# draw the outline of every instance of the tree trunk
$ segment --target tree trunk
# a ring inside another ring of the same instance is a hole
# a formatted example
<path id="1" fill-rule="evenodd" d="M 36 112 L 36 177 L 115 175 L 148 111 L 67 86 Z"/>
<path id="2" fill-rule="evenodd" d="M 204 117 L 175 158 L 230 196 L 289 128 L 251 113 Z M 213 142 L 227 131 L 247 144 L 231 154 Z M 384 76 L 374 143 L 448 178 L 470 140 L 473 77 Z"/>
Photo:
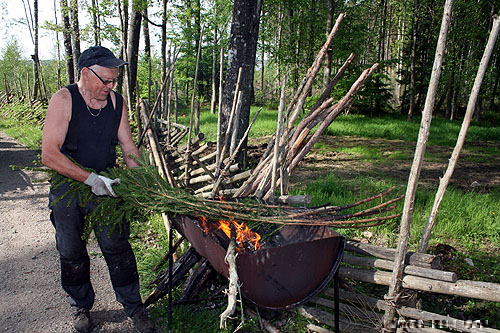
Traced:
<path id="1" fill-rule="evenodd" d="M 234 1 L 233 17 L 231 27 L 231 33 L 228 54 L 229 59 L 224 88 L 221 114 L 223 133 L 228 125 L 227 123 L 232 107 L 234 92 L 238 75 L 239 68 L 242 67 L 242 72 L 240 86 L 243 96 L 238 126 L 234 130 L 238 130 L 238 139 L 240 139 L 248 126 L 249 122 L 250 109 L 252 97 L 254 72 L 259 25 L 259 16 L 262 4 L 261 0 L 252 1 L 238 0 Z M 237 160 L 243 163 L 246 159 L 246 139 Z"/>
<path id="2" fill-rule="evenodd" d="M 75 73 L 73 63 L 73 56 L 71 38 L 71 29 L 69 13 L 67 2 L 67 0 L 60 0 L 61 13 L 63 24 L 63 35 L 65 54 L 65 58 L 67 78 L 67 83 L 70 84 L 75 82 Z"/>
<path id="3" fill-rule="evenodd" d="M 264 40 L 262 40 L 261 57 L 260 83 L 260 89 L 264 98 L 265 98 L 264 81 L 264 60 L 265 56 L 264 47 Z"/>
<path id="4" fill-rule="evenodd" d="M 497 71 L 496 72 L 495 79 L 491 95 L 490 104 L 489 109 L 490 107 L 490 111 L 493 111 L 495 107 L 495 98 L 497 94 L 499 80 L 500 78 L 500 63 L 497 61 L 495 61 Z M 478 120 L 480 119 L 475 119 Z"/>
<path id="5" fill-rule="evenodd" d="M 120 55 L 121 59 L 128 59 L 126 50 L 127 44 L 128 20 L 128 1 L 125 1 L 122 6 L 121 0 L 118 0 L 121 33 L 120 36 Z M 130 99 L 128 93 L 128 81 L 129 75 L 128 66 L 124 66 L 120 68 L 120 74 L 118 83 L 117 88 L 116 86 L 117 91 L 121 91 L 129 107 L 131 106 Z M 140 123 L 140 118 L 136 120 Z"/>
<path id="6" fill-rule="evenodd" d="M 411 122 L 415 111 L 416 102 L 415 104 L 416 94 L 416 82 L 415 76 L 416 78 L 415 68 L 416 46 L 417 37 L 418 21 L 415 17 L 417 15 L 418 7 L 418 0 L 417 0 L 415 4 L 414 17 L 413 19 L 414 21 L 412 33 L 411 51 L 410 78 L 410 99 L 408 115 L 408 121 Z"/>
<path id="7" fill-rule="evenodd" d="M 38 0 L 34 0 L 33 4 L 34 10 L 34 24 L 33 28 L 34 32 L 34 54 L 32 55 L 33 63 L 34 78 L 33 91 L 33 99 L 36 100 L 40 91 L 39 69 L 38 46 Z"/>
<path id="8" fill-rule="evenodd" d="M 94 44 L 96 45 L 100 45 L 100 33 L 99 16 L 100 18 L 99 13 L 98 0 L 92 0 L 92 6 L 91 10 L 92 16 L 93 25 L 94 33 Z"/>
<path id="9" fill-rule="evenodd" d="M 404 267 L 404 261 L 408 248 L 409 234 L 414 206 L 415 195 L 424 155 L 427 143 L 435 100 L 435 96 L 437 89 L 442 68 L 448 30 L 451 18 L 451 11 L 453 0 L 446 0 L 438 42 L 435 53 L 434 63 L 421 122 L 419 134 L 413 162 L 410 172 L 403 210 L 401 220 L 400 230 L 397 248 L 397 253 L 394 259 L 395 263 L 391 277 L 388 293 L 385 297 L 388 303 L 388 307 L 384 315 L 383 326 L 389 331 L 393 329 L 393 322 L 396 311 L 397 295 L 400 293 L 401 283 Z"/>
<path id="10" fill-rule="evenodd" d="M 217 94 L 216 84 L 217 74 L 218 65 L 217 67 L 217 49 L 218 41 L 217 26 L 215 26 L 214 29 L 214 43 L 213 48 L 212 63 L 212 67 L 211 94 L 211 101 L 210 112 L 211 114 L 215 114 L 215 107 L 217 98 L 216 94 Z M 216 11 L 215 14 L 216 16 Z"/>
<path id="11" fill-rule="evenodd" d="M 149 62 L 151 59 L 151 43 L 149 30 L 148 11 L 146 6 L 143 11 L 144 20 L 143 24 L 144 44 L 144 48 L 145 60 Z"/>
<path id="12" fill-rule="evenodd" d="M 57 63 L 60 64 L 61 58 L 60 46 L 59 37 L 59 33 L 60 32 L 56 31 L 56 35 L 57 55 Z M 62 85 L 61 78 L 61 70 L 59 64 L 57 67 L 57 89 L 60 89 Z M 54 0 L 54 11 L 55 21 L 56 27 L 58 24 L 57 13 L 56 4 L 56 0 Z"/>
<path id="13" fill-rule="evenodd" d="M 168 68 L 168 62 L 170 57 L 167 57 L 167 22 L 168 14 L 167 10 L 168 0 L 163 0 L 162 26 L 161 27 L 161 81 L 164 82 L 167 74 Z M 166 104 L 168 99 L 166 95 L 163 98 L 163 103 Z"/>
<path id="14" fill-rule="evenodd" d="M 139 0 L 132 0 L 132 11 L 130 20 L 127 52 L 128 54 L 129 82 L 128 91 L 130 98 L 130 103 L 129 107 L 133 108 L 136 102 L 136 87 L 137 79 L 138 59 L 139 47 L 141 24 L 142 16 L 141 12 L 139 8 L 140 2 Z"/>
<path id="15" fill-rule="evenodd" d="M 70 0 L 71 32 L 72 43 L 73 63 L 75 75 L 75 81 L 78 80 L 77 76 L 79 72 L 78 64 L 78 60 L 80 56 L 80 35 L 79 31 L 78 8 L 78 0 Z"/>
<path id="16" fill-rule="evenodd" d="M 454 120 L 456 115 L 458 98 L 459 94 L 459 84 L 456 84 L 454 87 L 452 96 L 451 101 L 450 120 Z M 465 60 L 466 46 L 464 46 L 460 57 L 460 64 L 458 68 L 456 82 L 459 83 L 461 82 L 461 75 L 463 67 Z"/>
<path id="17" fill-rule="evenodd" d="M 331 71 L 332 63 L 332 48 L 328 48 L 326 57 L 325 58 L 324 72 L 323 81 L 323 90 L 327 88 L 330 82 Z M 335 0 L 328 0 L 328 10 L 326 26 L 326 37 L 329 34 L 333 26 L 334 18 L 335 4 Z"/>
<path id="18" fill-rule="evenodd" d="M 495 17 L 494 23 L 491 31 L 489 40 L 486 47 L 481 61 L 479 67 L 469 100 L 466 112 L 458 138 L 457 142 L 450 159 L 448 167 L 444 175 L 440 180 L 439 188 L 436 193 L 435 200 L 422 235 L 419 248 L 419 252 L 425 253 L 428 248 L 430 236 L 433 228 L 438 210 L 443 197 L 451 177 L 455 169 L 457 161 L 461 152 L 474 110 L 484 76 L 486 71 L 487 65 L 491 56 L 499 31 L 500 26 L 498 17 Z"/>

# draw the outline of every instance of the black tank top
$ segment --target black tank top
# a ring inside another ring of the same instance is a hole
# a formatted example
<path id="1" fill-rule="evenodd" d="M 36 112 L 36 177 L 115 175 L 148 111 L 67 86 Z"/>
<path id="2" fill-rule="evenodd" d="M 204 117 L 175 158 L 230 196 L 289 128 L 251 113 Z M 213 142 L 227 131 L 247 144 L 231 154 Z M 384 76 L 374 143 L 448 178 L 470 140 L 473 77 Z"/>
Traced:
<path id="1" fill-rule="evenodd" d="M 115 93 L 116 99 L 116 111 L 113 105 L 110 95 L 108 95 L 106 105 L 101 111 L 92 109 L 89 110 L 83 98 L 79 92 L 76 84 L 72 84 L 65 87 L 70 91 L 72 98 L 72 114 L 64 144 L 61 148 L 61 152 L 66 155 L 70 156 L 78 163 L 87 168 L 91 168 L 97 172 L 103 171 L 116 165 L 116 156 L 117 134 L 122 112 L 123 99 L 119 94 Z"/>

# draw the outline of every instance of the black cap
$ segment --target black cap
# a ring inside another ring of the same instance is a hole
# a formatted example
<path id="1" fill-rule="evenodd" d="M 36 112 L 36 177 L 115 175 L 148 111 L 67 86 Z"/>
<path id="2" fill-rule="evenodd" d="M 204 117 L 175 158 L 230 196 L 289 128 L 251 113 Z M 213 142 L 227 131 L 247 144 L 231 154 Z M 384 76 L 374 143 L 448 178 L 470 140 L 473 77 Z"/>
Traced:
<path id="1" fill-rule="evenodd" d="M 97 65 L 109 68 L 117 68 L 128 63 L 115 57 L 115 56 L 110 50 L 102 46 L 93 46 L 83 52 L 80 56 L 78 61 L 78 65 L 80 70 L 85 67 L 89 67 L 93 65 Z"/>

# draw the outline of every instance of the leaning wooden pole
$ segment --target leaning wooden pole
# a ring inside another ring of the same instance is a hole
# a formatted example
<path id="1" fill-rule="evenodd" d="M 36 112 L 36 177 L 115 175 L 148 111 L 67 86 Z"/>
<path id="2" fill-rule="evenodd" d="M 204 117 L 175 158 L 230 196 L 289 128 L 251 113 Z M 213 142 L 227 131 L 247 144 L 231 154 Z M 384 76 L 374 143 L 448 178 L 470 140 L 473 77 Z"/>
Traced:
<path id="1" fill-rule="evenodd" d="M 489 60 L 493 51 L 498 35 L 500 28 L 500 21 L 499 17 L 495 15 L 493 26 L 481 61 L 478 70 L 468 103 L 466 112 L 458 138 L 447 168 L 443 178 L 440 179 L 440 183 L 436 194 L 433 206 L 422 235 L 419 247 L 419 252 L 425 253 L 427 251 L 430 237 L 441 202 L 452 175 L 455 169 L 457 161 L 463 147 L 468 129 L 472 118 L 479 93 Z"/>
<path id="2" fill-rule="evenodd" d="M 272 163 L 272 172 L 271 181 L 270 196 L 269 200 L 274 203 L 274 199 L 277 181 L 277 175 L 279 158 L 280 148 L 281 147 L 280 142 L 282 133 L 283 123 L 283 115 L 285 107 L 286 89 L 287 78 L 287 74 L 285 74 L 282 80 L 282 84 L 280 98 L 280 102 L 278 110 L 278 115 L 277 126 L 275 134 L 275 138 L 274 151 Z"/>
<path id="3" fill-rule="evenodd" d="M 394 320 L 401 287 L 405 256 L 407 252 L 415 195 L 428 138 L 432 115 L 432 111 L 434 107 L 436 93 L 442 68 L 448 30 L 450 23 L 453 0 L 446 0 L 440 32 L 436 49 L 433 68 L 429 85 L 418 138 L 414 158 L 410 172 L 401 221 L 399 237 L 393 270 L 390 281 L 388 293 L 384 296 L 388 306 L 383 317 L 383 325 L 386 332 L 394 332 Z"/>
<path id="4" fill-rule="evenodd" d="M 187 148 L 185 154 L 185 158 L 186 162 L 185 167 L 185 172 L 186 176 L 185 183 L 187 187 L 189 183 L 189 170 L 191 166 L 191 138 L 194 124 L 193 124 L 195 101 L 197 90 L 197 83 L 199 64 L 201 52 L 201 46 L 202 40 L 203 28 L 201 28 L 196 60 L 195 75 L 193 85 L 193 91 L 191 103 L 191 107 L 189 128 L 187 142 Z"/>

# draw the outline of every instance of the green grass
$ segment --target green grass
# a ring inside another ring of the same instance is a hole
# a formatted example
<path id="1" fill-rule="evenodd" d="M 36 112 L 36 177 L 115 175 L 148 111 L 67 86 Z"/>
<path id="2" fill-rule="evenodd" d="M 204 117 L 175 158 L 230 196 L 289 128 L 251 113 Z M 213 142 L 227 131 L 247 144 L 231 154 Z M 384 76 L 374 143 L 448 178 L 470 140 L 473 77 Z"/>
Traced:
<path id="1" fill-rule="evenodd" d="M 35 126 L 32 124 L 21 122 L 15 119 L 6 119 L 0 118 L 0 131 L 4 132 L 10 136 L 18 140 L 26 146 L 31 149 L 36 150 L 40 150 L 41 146 L 42 130 L 39 126 Z"/>
<path id="2" fill-rule="evenodd" d="M 358 136 L 368 138 L 381 138 L 393 140 L 401 140 L 411 142 L 417 142 L 420 125 L 420 119 L 415 118 L 413 122 L 407 122 L 406 117 L 393 115 L 389 116 L 375 117 L 371 118 L 359 115 L 344 115 L 338 117 L 329 127 L 326 134 L 341 136 Z M 461 126 L 461 122 L 455 121 L 451 121 L 440 118 L 434 118 L 431 123 L 428 145 L 454 146 Z M 496 141 L 500 140 L 500 127 L 494 127 L 479 123 L 472 123 L 468 131 L 467 137 L 467 141 Z"/>
<path id="3" fill-rule="evenodd" d="M 487 251 L 492 247 L 500 249 L 500 220 L 499 216 L 500 204 L 500 190 L 489 193 L 466 192 L 450 187 L 445 194 L 438 213 L 431 241 L 431 245 L 443 242 L 470 252 L 481 250 Z M 355 177 L 351 179 L 340 178 L 332 174 L 307 186 L 304 192 L 313 197 L 313 206 L 329 203 L 335 205 L 343 205 L 357 201 L 389 188 L 394 188 L 392 197 L 405 193 L 404 186 L 391 180 L 384 180 L 368 177 Z M 417 189 L 413 215 L 410 243 L 410 247 L 416 251 L 424 227 L 435 197 L 435 190 L 425 189 Z M 398 226 L 397 221 L 370 230 L 379 235 L 385 241 L 387 245 L 395 247 L 396 243 Z M 346 229 L 341 232 L 349 237 L 362 237 L 362 230 Z M 400 201 L 395 211 L 401 211 L 403 203 Z M 362 206 L 356 210 L 362 210 Z"/>

